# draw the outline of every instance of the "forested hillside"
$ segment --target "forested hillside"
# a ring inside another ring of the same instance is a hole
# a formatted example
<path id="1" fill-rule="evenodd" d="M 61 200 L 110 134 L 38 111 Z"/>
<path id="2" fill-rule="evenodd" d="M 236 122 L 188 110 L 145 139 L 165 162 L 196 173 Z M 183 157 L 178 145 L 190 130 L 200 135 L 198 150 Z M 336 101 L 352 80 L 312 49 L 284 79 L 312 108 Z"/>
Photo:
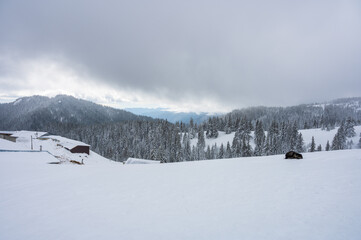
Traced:
<path id="1" fill-rule="evenodd" d="M 164 120 L 156 120 L 145 117 L 140 117 L 124 111 L 101 106 L 85 101 L 62 96 L 58 96 L 51 100 L 43 97 L 23 98 L 1 107 L 6 109 L 5 113 L 1 115 L 1 128 L 5 130 L 11 130 L 19 128 L 30 130 L 42 130 L 74 139 L 90 144 L 92 149 L 103 156 L 118 161 L 123 161 L 130 157 L 159 160 L 167 162 L 189 161 L 207 159 L 271 155 L 284 153 L 290 150 L 301 152 L 308 151 L 300 129 L 321 128 L 326 132 L 338 126 L 337 133 L 327 146 L 323 146 L 323 150 L 335 150 L 349 148 L 348 138 L 355 136 L 354 125 L 361 125 L 361 98 L 344 99 L 322 104 L 310 104 L 284 108 L 266 107 L 253 107 L 234 111 L 223 116 L 209 118 L 206 122 L 198 124 L 191 120 L 189 124 L 179 123 L 174 124 Z M 218 137 L 219 131 L 223 131 L 227 134 L 234 133 L 233 138 L 227 142 L 210 146 L 205 144 L 205 139 L 214 139 Z M 316 151 L 319 146 L 314 146 L 312 151 Z"/>
<path id="2" fill-rule="evenodd" d="M 42 130 L 50 126 L 66 124 L 75 125 L 86 125 L 102 123 L 111 123 L 123 121 L 138 120 L 151 120 L 151 118 L 136 115 L 126 111 L 103 106 L 91 102 L 65 95 L 57 95 L 56 97 L 51 98 L 40 96 L 25 97 L 17 99 L 15 102 L 10 103 L 0 104 L 0 129 L 13 130 L 20 130 L 24 129 L 29 130 Z"/>

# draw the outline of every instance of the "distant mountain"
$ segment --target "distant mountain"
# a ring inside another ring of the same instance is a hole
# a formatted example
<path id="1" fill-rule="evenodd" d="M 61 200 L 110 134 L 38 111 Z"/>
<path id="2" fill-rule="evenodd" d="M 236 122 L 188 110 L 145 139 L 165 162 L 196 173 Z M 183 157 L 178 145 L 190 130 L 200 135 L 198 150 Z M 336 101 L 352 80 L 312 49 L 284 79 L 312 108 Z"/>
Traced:
<path id="1" fill-rule="evenodd" d="M 192 118 L 195 124 L 196 123 L 201 123 L 207 120 L 210 116 L 215 116 L 208 113 L 202 112 L 203 113 L 187 112 L 177 112 L 169 111 L 163 108 L 127 108 L 124 110 L 126 110 L 133 113 L 138 115 L 142 115 L 154 118 L 165 119 L 173 123 L 177 122 L 189 123 L 190 119 Z"/>
<path id="2" fill-rule="evenodd" d="M 122 110 L 99 105 L 92 102 L 79 99 L 65 95 L 57 95 L 56 97 L 50 98 L 42 96 L 22 97 L 11 103 L 0 104 L 0 129 L 13 130 L 19 130 L 23 129 L 32 130 L 38 130 L 47 128 L 52 125 L 61 124 L 85 125 L 103 123 L 110 123 L 133 120 L 150 120 L 151 118 L 142 116 L 138 116 L 132 113 Z"/>

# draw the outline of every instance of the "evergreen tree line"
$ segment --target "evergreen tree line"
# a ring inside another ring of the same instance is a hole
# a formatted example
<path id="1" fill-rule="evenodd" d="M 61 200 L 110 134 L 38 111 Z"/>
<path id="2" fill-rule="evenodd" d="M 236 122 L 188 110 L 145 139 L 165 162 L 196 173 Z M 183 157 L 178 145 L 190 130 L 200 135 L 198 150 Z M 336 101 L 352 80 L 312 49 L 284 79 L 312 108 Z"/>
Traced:
<path id="1" fill-rule="evenodd" d="M 203 123 L 206 130 L 211 129 L 226 132 L 227 134 L 238 130 L 241 122 L 241 119 L 245 117 L 250 120 L 252 125 L 255 126 L 257 121 L 262 121 L 263 127 L 266 131 L 269 129 L 274 121 L 278 123 L 287 122 L 297 123 L 296 124 L 297 129 L 306 129 L 321 128 L 324 130 L 331 130 L 338 126 L 340 126 L 343 121 L 348 118 L 352 119 L 357 125 L 361 125 L 361 111 L 356 110 L 354 107 L 335 104 L 329 104 L 324 106 L 310 105 L 302 105 L 282 108 L 270 107 L 252 107 L 234 111 L 223 116 L 209 118 L 208 122 Z"/>
<path id="2" fill-rule="evenodd" d="M 130 157 L 157 160 L 164 162 L 192 161 L 196 160 L 215 159 L 281 154 L 293 150 L 297 152 L 314 151 L 322 151 L 322 145 L 317 146 L 313 137 L 311 146 L 305 146 L 302 135 L 299 131 L 299 121 L 278 121 L 274 119 L 266 130 L 263 120 L 258 119 L 255 121 L 243 115 L 233 126 L 232 121 L 225 124 L 227 133 L 235 132 L 232 142 L 220 145 L 206 146 L 205 139 L 218 138 L 219 124 L 223 118 L 213 117 L 206 122 L 198 125 L 191 120 L 189 124 L 179 123 L 173 124 L 165 120 L 139 121 L 131 121 L 118 123 L 89 125 L 85 126 L 73 124 L 59 124 L 51 126 L 47 131 L 84 142 L 91 145 L 92 150 L 108 158 L 118 161 L 123 161 Z M 331 144 L 326 145 L 325 150 L 336 150 L 349 148 L 353 143 L 346 140 L 355 134 L 354 127 L 357 121 L 349 117 L 345 120 L 341 121 L 340 126 Z"/>

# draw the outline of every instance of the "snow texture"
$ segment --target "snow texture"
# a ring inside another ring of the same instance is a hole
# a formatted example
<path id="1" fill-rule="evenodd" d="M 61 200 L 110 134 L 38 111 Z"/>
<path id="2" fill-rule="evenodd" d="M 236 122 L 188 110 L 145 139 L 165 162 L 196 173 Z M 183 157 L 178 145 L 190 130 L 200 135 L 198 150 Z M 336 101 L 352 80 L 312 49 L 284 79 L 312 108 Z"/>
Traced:
<path id="1" fill-rule="evenodd" d="M 125 164 L 158 164 L 162 161 L 151 160 L 148 160 L 135 158 L 128 158 L 126 162 L 125 160 Z"/>
<path id="2" fill-rule="evenodd" d="M 77 165 L 65 164 L 46 164 L 56 159 L 44 152 L 20 153 L 0 152 L 0 239 L 25 239 L 29 240 L 66 239 L 154 239 L 158 240 L 197 239 L 258 239 L 329 240 L 360 239 L 361 233 L 360 223 L 361 219 L 361 150 L 354 149 L 338 151 L 305 153 L 303 160 L 285 160 L 283 155 L 163 164 L 128 165 L 118 164 Z"/>

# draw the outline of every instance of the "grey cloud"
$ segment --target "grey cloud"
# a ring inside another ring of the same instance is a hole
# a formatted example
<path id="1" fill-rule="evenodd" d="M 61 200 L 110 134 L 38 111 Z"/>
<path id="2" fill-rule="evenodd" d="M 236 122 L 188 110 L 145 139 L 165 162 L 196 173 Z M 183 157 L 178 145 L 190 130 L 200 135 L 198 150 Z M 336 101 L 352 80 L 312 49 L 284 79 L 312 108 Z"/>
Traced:
<path id="1" fill-rule="evenodd" d="M 124 88 L 140 90 L 175 101 L 181 101 L 186 97 L 194 100 L 212 98 L 226 105 L 238 106 L 257 105 L 286 105 L 304 102 L 320 101 L 334 98 L 361 95 L 361 43 L 361 7 L 359 1 L 190 1 L 43 1 L 39 0 L 27 1 L 17 1 L 11 0 L 0 3 L 0 51 L 14 51 L 26 57 L 36 57 L 40 55 L 59 54 L 63 56 L 62 60 L 75 69 L 80 65 L 90 75 L 105 83 L 120 89 Z"/>

